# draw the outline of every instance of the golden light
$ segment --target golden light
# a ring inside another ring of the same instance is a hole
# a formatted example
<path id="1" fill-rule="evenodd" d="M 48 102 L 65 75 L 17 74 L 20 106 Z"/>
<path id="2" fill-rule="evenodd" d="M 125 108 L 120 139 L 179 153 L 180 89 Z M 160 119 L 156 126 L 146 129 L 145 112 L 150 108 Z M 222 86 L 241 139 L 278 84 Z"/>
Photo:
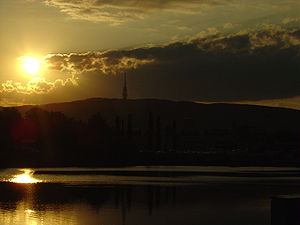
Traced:
<path id="1" fill-rule="evenodd" d="M 33 75 L 39 73 L 40 69 L 40 63 L 36 58 L 29 56 L 22 56 L 18 58 L 21 62 L 23 71 L 28 74 Z"/>
<path id="2" fill-rule="evenodd" d="M 39 180 L 35 179 L 32 177 L 33 171 L 28 169 L 23 170 L 23 172 L 25 173 L 17 175 L 13 177 L 10 181 L 10 182 L 17 183 L 36 183 L 40 182 Z"/>

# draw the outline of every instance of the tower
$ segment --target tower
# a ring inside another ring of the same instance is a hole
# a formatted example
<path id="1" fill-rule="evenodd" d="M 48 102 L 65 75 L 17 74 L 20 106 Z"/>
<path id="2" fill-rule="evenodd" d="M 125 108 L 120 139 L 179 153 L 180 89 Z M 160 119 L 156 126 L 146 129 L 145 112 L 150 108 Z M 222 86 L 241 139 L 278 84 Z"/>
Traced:
<path id="1" fill-rule="evenodd" d="M 124 73 L 124 83 L 122 97 L 123 95 L 123 100 L 127 100 L 128 95 L 127 90 L 126 74 L 127 73 Z"/>

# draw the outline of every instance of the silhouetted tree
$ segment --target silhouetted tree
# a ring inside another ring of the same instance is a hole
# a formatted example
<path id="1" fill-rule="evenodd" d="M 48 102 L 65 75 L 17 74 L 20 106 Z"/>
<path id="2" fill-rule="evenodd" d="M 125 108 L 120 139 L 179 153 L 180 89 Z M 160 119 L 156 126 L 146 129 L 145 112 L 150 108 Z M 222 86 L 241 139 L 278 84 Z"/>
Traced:
<path id="1" fill-rule="evenodd" d="M 148 122 L 148 130 L 147 134 L 148 138 L 148 151 L 153 151 L 153 146 L 154 132 L 154 128 L 153 113 L 151 112 L 149 113 Z"/>
<path id="2" fill-rule="evenodd" d="M 121 135 L 124 136 L 125 128 L 124 120 L 122 118 L 121 123 Z"/>
<path id="3" fill-rule="evenodd" d="M 106 122 L 99 113 L 90 117 L 88 121 L 88 135 L 86 135 L 87 152 L 86 152 L 89 156 L 89 160 L 90 160 L 94 163 L 96 163 L 100 161 L 104 162 L 105 161 L 110 161 L 112 157 L 113 153 L 113 151 L 111 151 L 112 137 L 112 133 L 110 128 Z"/>
<path id="4" fill-rule="evenodd" d="M 127 130 L 127 137 L 129 141 L 132 141 L 133 133 L 132 117 L 132 114 L 128 114 Z"/>
<path id="5" fill-rule="evenodd" d="M 0 112 L 0 158 L 4 159 L 6 161 L 1 164 L 7 163 L 11 162 L 8 162 L 10 158 L 17 154 L 16 149 L 17 151 L 17 147 L 16 138 L 18 135 L 17 131 L 15 128 L 21 119 L 21 115 L 17 109 L 15 108 L 3 108 Z"/>
<path id="6" fill-rule="evenodd" d="M 79 122 L 67 117 L 61 112 L 48 112 L 39 108 L 33 108 L 26 112 L 26 119 L 31 121 L 35 124 L 37 128 L 37 132 L 36 145 L 37 151 L 36 155 L 40 155 L 39 161 L 44 165 L 60 165 L 64 163 L 69 163 L 74 162 L 78 155 L 78 149 L 80 145 L 79 131 L 82 124 Z"/>
<path id="7" fill-rule="evenodd" d="M 156 150 L 159 151 L 161 150 L 161 123 L 159 115 L 156 120 Z"/>
<path id="8" fill-rule="evenodd" d="M 121 131 L 121 124 L 120 117 L 118 116 L 116 116 L 115 121 L 115 127 L 116 135 L 120 135 Z"/>
<path id="9" fill-rule="evenodd" d="M 175 120 L 173 120 L 172 127 L 172 149 L 175 150 L 177 149 L 177 125 Z"/>

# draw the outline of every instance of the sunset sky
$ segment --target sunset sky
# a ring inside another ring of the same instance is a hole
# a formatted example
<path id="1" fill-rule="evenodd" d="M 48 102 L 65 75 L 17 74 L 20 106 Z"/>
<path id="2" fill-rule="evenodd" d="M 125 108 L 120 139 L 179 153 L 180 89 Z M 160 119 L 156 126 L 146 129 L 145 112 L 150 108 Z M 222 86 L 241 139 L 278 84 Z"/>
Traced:
<path id="1" fill-rule="evenodd" d="M 296 108 L 300 110 L 300 0 L 294 0 L 77 0 L 0 0 L 0 105 L 7 106 L 25 104 L 39 104 L 68 101 L 93 97 L 117 98 L 121 97 L 123 73 L 127 73 L 129 98 L 160 98 L 178 100 L 189 100 L 203 102 L 238 102 Z"/>

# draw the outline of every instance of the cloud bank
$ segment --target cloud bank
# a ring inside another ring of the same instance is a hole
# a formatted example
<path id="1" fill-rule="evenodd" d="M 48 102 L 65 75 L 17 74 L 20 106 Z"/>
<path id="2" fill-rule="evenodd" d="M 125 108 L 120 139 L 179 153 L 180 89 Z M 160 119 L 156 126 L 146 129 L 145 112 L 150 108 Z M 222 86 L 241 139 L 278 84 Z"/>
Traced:
<path id="1" fill-rule="evenodd" d="M 74 86 L 78 81 L 76 88 L 84 99 L 83 93 L 89 96 L 116 97 L 120 93 L 122 82 L 122 72 L 127 72 L 129 91 L 130 97 L 146 97 L 203 101 L 250 101 L 291 98 L 300 95 L 300 29 L 294 28 L 287 29 L 272 25 L 264 25 L 258 30 L 243 30 L 233 34 L 223 34 L 214 28 L 198 35 L 186 42 L 176 42 L 164 45 L 139 48 L 96 52 L 57 54 L 50 54 L 44 57 L 50 71 L 59 73 L 72 74 L 72 77 L 50 81 L 43 79 L 31 80 L 26 84 L 10 81 L 1 84 L 1 93 L 15 93 L 31 95 L 37 95 L 53 93 L 70 85 Z"/>
<path id="2" fill-rule="evenodd" d="M 271 25 L 264 25 L 260 30 L 245 30 L 234 34 L 226 35 L 216 32 L 212 32 L 207 36 L 192 39 L 187 42 L 177 42 L 161 46 L 148 47 L 124 50 L 114 50 L 103 52 L 78 53 L 50 55 L 46 58 L 52 69 L 63 71 L 71 71 L 77 73 L 79 78 L 87 76 L 91 79 L 101 79 L 106 76 L 122 74 L 126 70 L 131 83 L 131 88 L 138 97 L 152 97 L 209 101 L 225 101 L 256 100 L 291 97 L 300 95 L 300 29 L 286 29 Z"/>

